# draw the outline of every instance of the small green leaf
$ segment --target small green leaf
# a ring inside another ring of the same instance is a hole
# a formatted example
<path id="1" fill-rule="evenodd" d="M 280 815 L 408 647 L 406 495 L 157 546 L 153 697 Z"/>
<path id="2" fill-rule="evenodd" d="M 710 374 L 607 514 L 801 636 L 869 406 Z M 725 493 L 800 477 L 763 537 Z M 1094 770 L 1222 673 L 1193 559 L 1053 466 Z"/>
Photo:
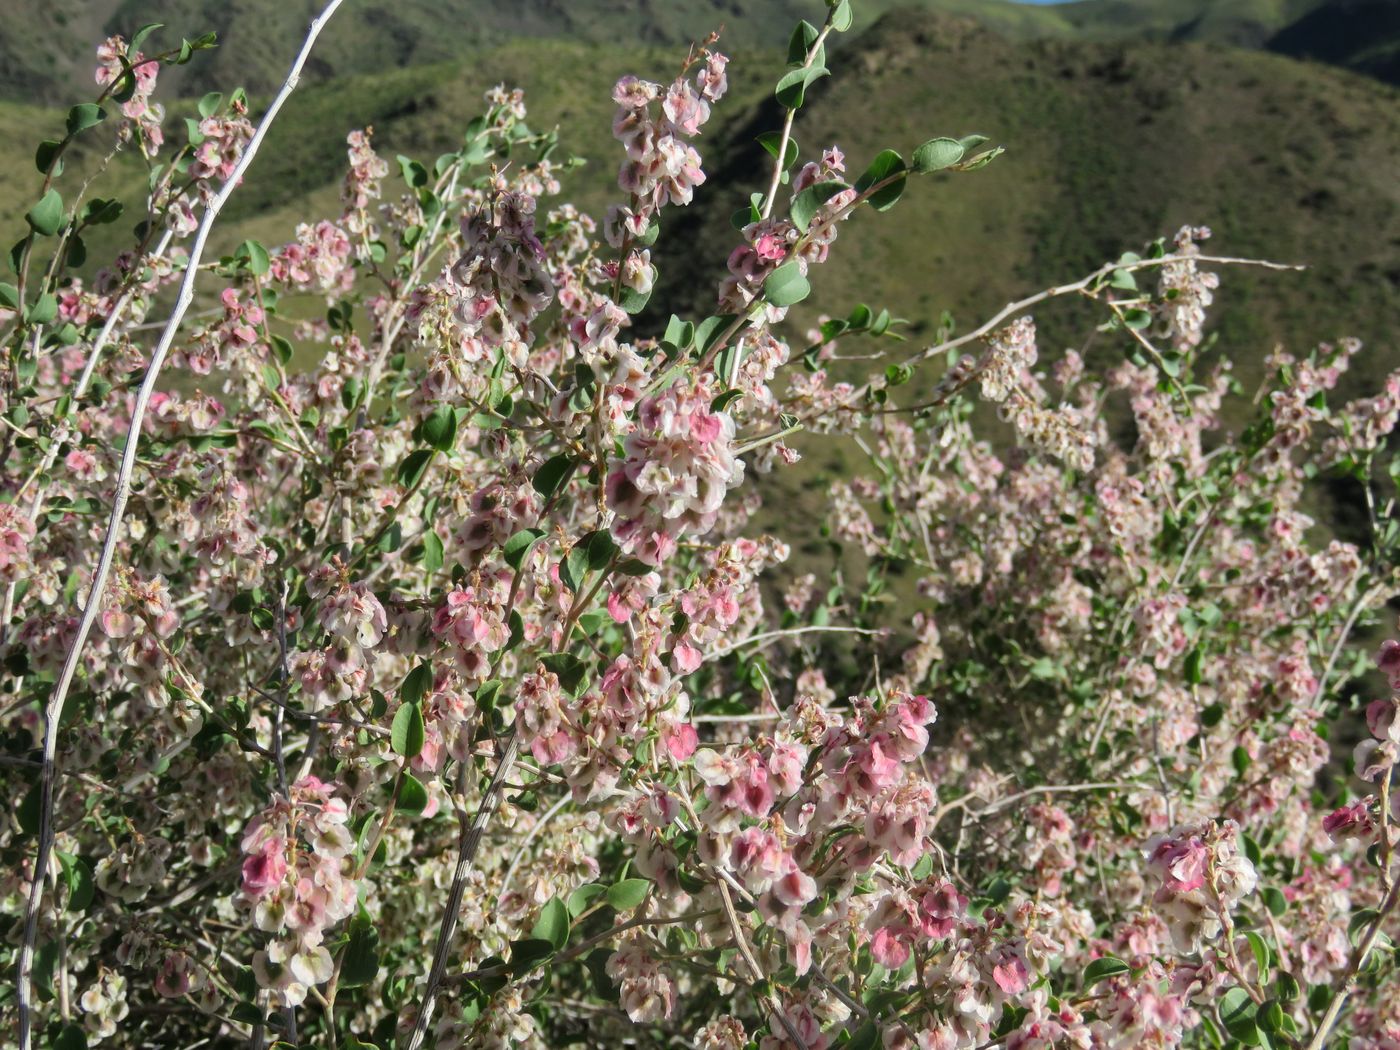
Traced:
<path id="1" fill-rule="evenodd" d="M 365 914 L 360 914 L 350 923 L 349 936 L 341 959 L 340 986 L 347 988 L 361 987 L 373 982 L 378 973 L 380 964 L 379 949 L 379 936 L 377 930 Z"/>
<path id="2" fill-rule="evenodd" d="M 800 232 L 806 232 L 814 215 L 830 199 L 848 188 L 843 182 L 831 181 L 816 184 L 808 187 L 794 196 L 790 208 L 790 219 Z"/>
<path id="3" fill-rule="evenodd" d="M 92 873 L 85 863 L 77 856 L 60 851 L 55 851 L 61 866 L 62 876 L 69 893 L 66 909 L 73 912 L 84 912 L 94 897 L 94 886 Z"/>
<path id="4" fill-rule="evenodd" d="M 579 887 L 570 894 L 567 903 L 567 908 L 571 918 L 576 918 L 583 913 L 596 898 L 606 893 L 606 888 L 596 883 L 588 883 Z"/>
<path id="5" fill-rule="evenodd" d="M 783 264 L 770 273 L 764 283 L 765 298 L 775 306 L 786 307 L 801 301 L 810 294 L 810 284 L 802 273 L 799 263 L 795 260 Z"/>
<path id="6" fill-rule="evenodd" d="M 448 405 L 439 405 L 421 422 L 420 431 L 422 440 L 439 451 L 447 453 L 453 449 L 457 433 L 457 417 L 455 411 Z"/>
<path id="7" fill-rule="evenodd" d="M 772 156 L 777 160 L 779 147 L 782 141 L 782 135 L 777 132 L 765 132 L 757 137 L 756 141 Z M 790 135 L 783 151 L 784 155 L 781 163 L 780 170 L 786 171 L 792 167 L 799 155 L 799 148 L 795 140 Z"/>
<path id="8" fill-rule="evenodd" d="M 48 174 L 52 168 L 52 174 L 56 177 L 63 173 L 63 161 L 59 158 L 64 143 L 53 140 L 43 140 L 36 149 L 34 162 L 37 170 L 42 174 Z"/>
<path id="9" fill-rule="evenodd" d="M 270 258 L 267 249 L 258 241 L 250 239 L 243 242 L 235 254 L 239 259 L 246 259 L 247 270 L 256 276 L 262 276 L 268 273 L 270 266 Z"/>
<path id="10" fill-rule="evenodd" d="M 428 449 L 418 449 L 408 454 L 398 467 L 397 472 L 398 481 L 406 488 L 413 488 L 420 482 L 434 455 L 434 450 Z"/>
<path id="11" fill-rule="evenodd" d="M 394 752 L 408 759 L 416 757 L 422 750 L 425 740 L 423 716 L 421 711 L 415 704 L 403 703 L 396 713 L 391 726 L 391 745 Z"/>
<path id="12" fill-rule="evenodd" d="M 128 45 L 128 53 L 133 54 L 139 50 L 142 44 L 149 35 L 156 30 L 164 27 L 164 23 L 149 23 L 141 26 L 132 36 Z"/>
<path id="13" fill-rule="evenodd" d="M 785 108 L 795 110 L 803 105 L 807 88 L 819 78 L 828 75 L 829 71 L 823 66 L 815 64 L 811 68 L 791 70 L 781 78 L 775 90 L 775 98 Z"/>
<path id="14" fill-rule="evenodd" d="M 887 210 L 895 204 L 903 192 L 907 179 L 901 176 L 906 170 L 903 160 L 896 151 L 887 149 L 878 154 L 855 185 L 857 192 L 864 194 L 877 184 L 889 179 L 894 180 L 872 193 L 866 200 L 878 211 Z"/>
<path id="15" fill-rule="evenodd" d="M 404 772 L 400 782 L 397 805 L 400 810 L 411 815 L 422 813 L 428 804 L 429 798 L 426 788 L 418 779 L 408 772 Z"/>
<path id="16" fill-rule="evenodd" d="M 533 486 L 538 493 L 546 498 L 553 496 L 566 483 L 576 467 L 575 463 L 567 454 L 559 454 L 546 461 L 537 471 L 532 481 Z"/>
<path id="17" fill-rule="evenodd" d="M 1130 971 L 1131 967 L 1125 962 L 1115 957 L 1105 956 L 1091 962 L 1086 968 L 1084 974 L 1084 985 L 1086 989 L 1101 981 Z"/>
<path id="18" fill-rule="evenodd" d="M 637 907 L 646 899 L 651 887 L 650 880 L 639 878 L 623 879 L 607 889 L 607 899 L 610 906 L 617 911 L 627 911 Z"/>
<path id="19" fill-rule="evenodd" d="M 508 539 L 503 546 L 503 555 L 505 560 L 510 567 L 518 570 L 531 550 L 538 541 L 544 537 L 545 533 L 539 529 L 525 529 L 517 532 Z"/>
<path id="20" fill-rule="evenodd" d="M 445 559 L 445 554 L 443 542 L 436 532 L 430 529 L 423 533 L 422 540 L 424 551 L 420 562 L 428 573 L 435 573 L 443 567 Z"/>
<path id="21" fill-rule="evenodd" d="M 677 315 L 673 314 L 668 322 L 662 341 L 666 345 L 680 351 L 687 349 L 693 340 L 695 333 L 695 326 L 690 322 L 681 320 Z"/>
<path id="22" fill-rule="evenodd" d="M 56 233 L 62 224 L 64 215 L 62 198 L 55 189 L 50 188 L 41 199 L 26 215 L 26 220 L 35 232 L 44 236 L 50 236 Z"/>
<path id="23" fill-rule="evenodd" d="M 617 303 L 628 314 L 638 314 L 644 309 L 648 302 L 659 276 L 659 272 L 656 267 L 651 266 L 651 286 L 644 292 L 639 292 L 629 286 L 624 285 L 620 288 Z"/>
<path id="24" fill-rule="evenodd" d="M 208 118 L 214 115 L 219 109 L 223 101 L 223 96 L 221 92 L 210 92 L 203 96 L 198 103 L 198 112 L 202 118 Z"/>
<path id="25" fill-rule="evenodd" d="M 914 151 L 912 162 L 913 169 L 923 174 L 948 168 L 962 160 L 965 152 L 964 145 L 956 139 L 941 137 L 926 141 Z"/>
<path id="26" fill-rule="evenodd" d="M 1257 1045 L 1258 1041 L 1257 1027 L 1254 1020 L 1255 1004 L 1244 989 L 1237 986 L 1225 991 L 1217 1004 L 1220 1017 L 1230 1034 L 1241 1041 L 1251 1045 Z"/>
<path id="27" fill-rule="evenodd" d="M 25 312 L 25 321 L 30 324 L 48 324 L 57 317 L 58 309 L 58 303 L 56 297 L 49 293 L 43 293 Z"/>
<path id="28" fill-rule="evenodd" d="M 72 136 L 98 124 L 105 119 L 107 113 L 99 106 L 92 103 L 84 103 L 73 106 L 68 112 L 66 124 L 68 134 Z"/>
<path id="29" fill-rule="evenodd" d="M 551 898 L 543 907 L 531 932 L 531 937 L 547 941 L 552 944 L 556 951 L 562 949 L 567 942 L 570 930 L 570 913 L 565 903 L 556 896 Z"/>
<path id="30" fill-rule="evenodd" d="M 417 665 L 406 676 L 400 689 L 400 698 L 405 704 L 420 705 L 424 698 L 432 688 L 434 676 L 431 663 L 425 662 Z"/>
<path id="31" fill-rule="evenodd" d="M 830 23 L 834 31 L 839 32 L 849 31 L 853 22 L 850 0 L 840 0 L 831 11 L 830 18 Z"/>
<path id="32" fill-rule="evenodd" d="M 555 951 L 554 945 L 548 940 L 540 938 L 529 938 L 510 942 L 511 949 L 510 962 L 513 974 L 518 975 L 528 972 L 541 962 L 552 957 Z"/>

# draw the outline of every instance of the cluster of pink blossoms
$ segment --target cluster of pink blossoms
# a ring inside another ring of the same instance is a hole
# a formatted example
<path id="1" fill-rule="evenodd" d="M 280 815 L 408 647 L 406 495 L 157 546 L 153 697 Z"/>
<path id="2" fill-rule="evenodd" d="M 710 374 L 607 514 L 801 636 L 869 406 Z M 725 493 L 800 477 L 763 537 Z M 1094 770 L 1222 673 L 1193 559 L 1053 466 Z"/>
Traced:
<path id="1" fill-rule="evenodd" d="M 627 155 L 617 178 L 622 189 L 633 195 L 634 206 L 626 212 L 619 212 L 615 221 L 621 221 L 635 237 L 646 230 L 652 214 L 667 203 L 686 205 L 691 201 L 695 187 L 704 182 L 700 155 L 689 142 L 710 117 L 710 103 L 719 100 L 727 89 L 726 56 L 707 51 L 693 83 L 682 74 L 663 92 L 659 84 L 628 76 L 618 81 L 611 96 L 618 107 L 613 123 L 613 136 L 624 145 Z M 654 117 L 650 106 L 661 97 L 661 117 Z"/>
<path id="2" fill-rule="evenodd" d="M 1188 952 L 1198 950 L 1203 940 L 1210 940 L 1219 935 L 1223 919 L 1241 899 L 1253 893 L 1258 883 L 1257 872 L 1239 848 L 1237 824 L 1228 821 L 1221 824 L 1212 822 L 1173 829 L 1170 834 L 1156 838 L 1148 845 L 1148 868 L 1161 882 L 1152 902 L 1165 920 L 1178 950 Z"/>
<path id="3" fill-rule="evenodd" d="M 333 960 L 324 942 L 327 931 L 353 913 L 357 891 L 352 864 L 354 840 L 347 827 L 348 809 L 346 802 L 335 795 L 335 788 L 309 775 L 292 784 L 287 798 L 279 798 L 250 822 L 242 837 L 242 900 L 250 907 L 256 928 L 274 935 L 274 939 L 254 956 L 253 969 L 261 986 L 274 991 L 282 1004 L 297 1005 L 304 1001 L 310 989 L 331 979 Z"/>
<path id="4" fill-rule="evenodd" d="M 97 50 L 99 65 L 95 73 L 95 81 L 105 90 L 125 74 L 122 58 L 130 65 L 135 80 L 131 97 L 121 105 L 122 114 L 132 123 L 123 129 L 123 134 L 129 134 L 129 127 L 134 126 L 142 152 L 147 156 L 154 156 L 164 142 L 163 122 L 164 106 L 151 100 L 161 64 L 153 59 L 146 59 L 141 52 L 130 53 L 122 36 L 111 36 Z"/>
<path id="5" fill-rule="evenodd" d="M 703 382 L 676 384 L 640 402 L 635 429 L 625 438 L 623 460 L 614 462 L 606 481 L 608 503 L 617 516 L 612 532 L 623 549 L 650 565 L 660 565 L 672 556 L 682 535 L 702 536 L 713 527 L 726 493 L 743 479 L 743 464 L 735 455 L 733 419 L 725 412 L 711 410 L 714 388 Z"/>

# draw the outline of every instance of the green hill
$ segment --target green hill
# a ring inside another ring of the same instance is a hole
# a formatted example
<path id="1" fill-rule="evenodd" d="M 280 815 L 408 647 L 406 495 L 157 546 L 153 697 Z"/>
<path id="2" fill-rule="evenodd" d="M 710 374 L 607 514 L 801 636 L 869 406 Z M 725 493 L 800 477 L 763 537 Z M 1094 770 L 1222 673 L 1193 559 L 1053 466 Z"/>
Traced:
<path id="1" fill-rule="evenodd" d="M 324 35 L 312 63 L 312 73 L 324 77 L 375 75 L 394 69 L 482 57 L 512 40 L 553 39 L 605 46 L 682 45 L 723 24 L 727 48 L 743 50 L 780 46 L 798 17 L 813 17 L 812 0 L 515 0 L 509 5 L 477 0 L 357 0 L 344 6 Z M 91 83 L 91 49 L 108 33 L 130 34 L 145 22 L 164 22 L 173 38 L 216 30 L 224 46 L 211 57 L 169 75 L 184 94 L 195 95 L 239 82 L 256 94 L 269 92 L 284 74 L 284 48 L 269 45 L 296 39 L 321 0 L 9 0 L 0 27 L 0 98 L 63 104 Z M 937 13 L 966 15 L 1013 39 L 1199 41 L 1309 56 L 1394 80 L 1398 5 L 1392 0 L 1087 0 L 1052 6 L 1036 6 L 1001 0 L 915 0 L 915 6 Z M 901 0 L 860 0 L 857 25 L 868 26 Z"/>

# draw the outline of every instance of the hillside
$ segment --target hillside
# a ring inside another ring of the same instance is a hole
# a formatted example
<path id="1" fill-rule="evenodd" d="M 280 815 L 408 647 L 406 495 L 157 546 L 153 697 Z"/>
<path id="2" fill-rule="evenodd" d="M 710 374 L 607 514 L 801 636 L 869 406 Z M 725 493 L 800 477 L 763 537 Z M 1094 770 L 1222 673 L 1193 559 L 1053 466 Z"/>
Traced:
<path id="1" fill-rule="evenodd" d="M 743 50 L 780 46 L 798 17 L 814 17 L 812 0 L 517 0 L 509 5 L 477 0 L 359 0 L 344 7 L 321 40 L 311 70 L 321 77 L 349 77 L 483 56 L 513 40 L 552 39 L 608 46 L 682 45 L 723 24 L 728 48 Z M 217 32 L 224 47 L 206 60 L 171 73 L 172 82 L 185 94 L 196 95 L 238 81 L 256 94 L 269 92 L 283 75 L 283 56 L 267 42 L 293 39 L 320 5 L 319 0 L 9 0 L 0 28 L 0 98 L 60 104 L 72 101 L 91 81 L 90 49 L 108 33 L 130 33 L 146 22 L 164 22 L 172 42 L 210 30 Z M 1195 41 L 1268 49 L 1336 64 L 1395 82 L 1400 6 L 1392 0 L 1084 0 L 1051 6 L 1035 6 L 1002 0 L 913 0 L 924 11 L 968 16 L 1012 39 Z M 900 0 L 862 0 L 857 6 L 858 26 L 870 26 Z M 86 51 L 72 47 L 73 39 L 85 41 Z"/>
<path id="2" fill-rule="evenodd" d="M 832 57 L 833 76 L 821 82 L 796 126 L 797 141 L 809 152 L 836 141 L 856 166 L 888 144 L 906 152 L 931 134 L 983 131 L 1008 147 L 1008 155 L 979 177 L 921 183 L 892 217 L 862 216 L 843 237 L 837 263 L 817 275 L 818 289 L 842 301 L 878 300 L 901 316 L 932 321 L 947 307 L 965 322 L 1025 290 L 1092 265 L 1109 254 L 1190 221 L 1212 225 L 1222 250 L 1309 263 L 1306 276 L 1232 275 L 1221 297 L 1227 342 L 1256 354 L 1277 340 L 1298 346 L 1350 332 L 1382 345 L 1391 336 L 1400 301 L 1400 190 L 1393 177 L 1400 160 L 1400 93 L 1370 80 L 1280 57 L 1202 45 L 1011 39 L 968 19 L 915 10 L 886 18 Z M 421 66 L 308 85 L 296 94 L 229 214 L 272 242 L 285 239 L 297 219 L 334 200 L 347 128 L 374 124 L 381 150 L 432 157 L 455 143 L 488 86 L 501 81 L 526 87 L 536 126 L 562 125 L 562 147 L 591 161 L 577 181 L 584 204 L 600 210 L 611 198 L 617 155 L 607 129 L 610 84 L 625 71 L 661 77 L 676 63 L 676 47 L 603 47 L 536 39 L 493 47 L 473 63 Z M 726 219 L 762 177 L 753 137 L 779 122 L 766 95 L 779 58 L 741 53 L 731 67 L 733 88 L 702 143 L 712 175 L 695 207 L 679 219 L 686 258 L 662 258 L 662 279 L 678 298 L 702 312 L 735 236 Z M 0 206 L 12 214 L 30 190 L 32 172 L 26 147 L 0 156 Z M 10 142 L 31 143 L 61 118 L 7 103 L 0 112 Z M 141 172 L 118 161 L 105 179 L 134 185 Z"/>

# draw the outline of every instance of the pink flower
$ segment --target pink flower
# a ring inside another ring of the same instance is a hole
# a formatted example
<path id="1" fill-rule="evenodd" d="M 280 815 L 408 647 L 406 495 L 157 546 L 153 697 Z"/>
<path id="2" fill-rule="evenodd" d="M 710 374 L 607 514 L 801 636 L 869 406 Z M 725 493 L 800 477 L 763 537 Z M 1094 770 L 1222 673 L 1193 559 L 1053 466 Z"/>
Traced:
<path id="1" fill-rule="evenodd" d="M 242 866 L 243 891 L 253 897 L 261 897 L 282 884 L 288 869 L 285 854 L 285 838 L 275 837 L 262 844 L 261 851 L 247 857 Z"/>
<path id="2" fill-rule="evenodd" d="M 1348 838 L 1369 838 L 1376 831 L 1370 812 L 1370 808 L 1375 796 L 1368 796 L 1336 810 L 1323 819 L 1322 826 L 1325 833 L 1335 842 Z"/>

